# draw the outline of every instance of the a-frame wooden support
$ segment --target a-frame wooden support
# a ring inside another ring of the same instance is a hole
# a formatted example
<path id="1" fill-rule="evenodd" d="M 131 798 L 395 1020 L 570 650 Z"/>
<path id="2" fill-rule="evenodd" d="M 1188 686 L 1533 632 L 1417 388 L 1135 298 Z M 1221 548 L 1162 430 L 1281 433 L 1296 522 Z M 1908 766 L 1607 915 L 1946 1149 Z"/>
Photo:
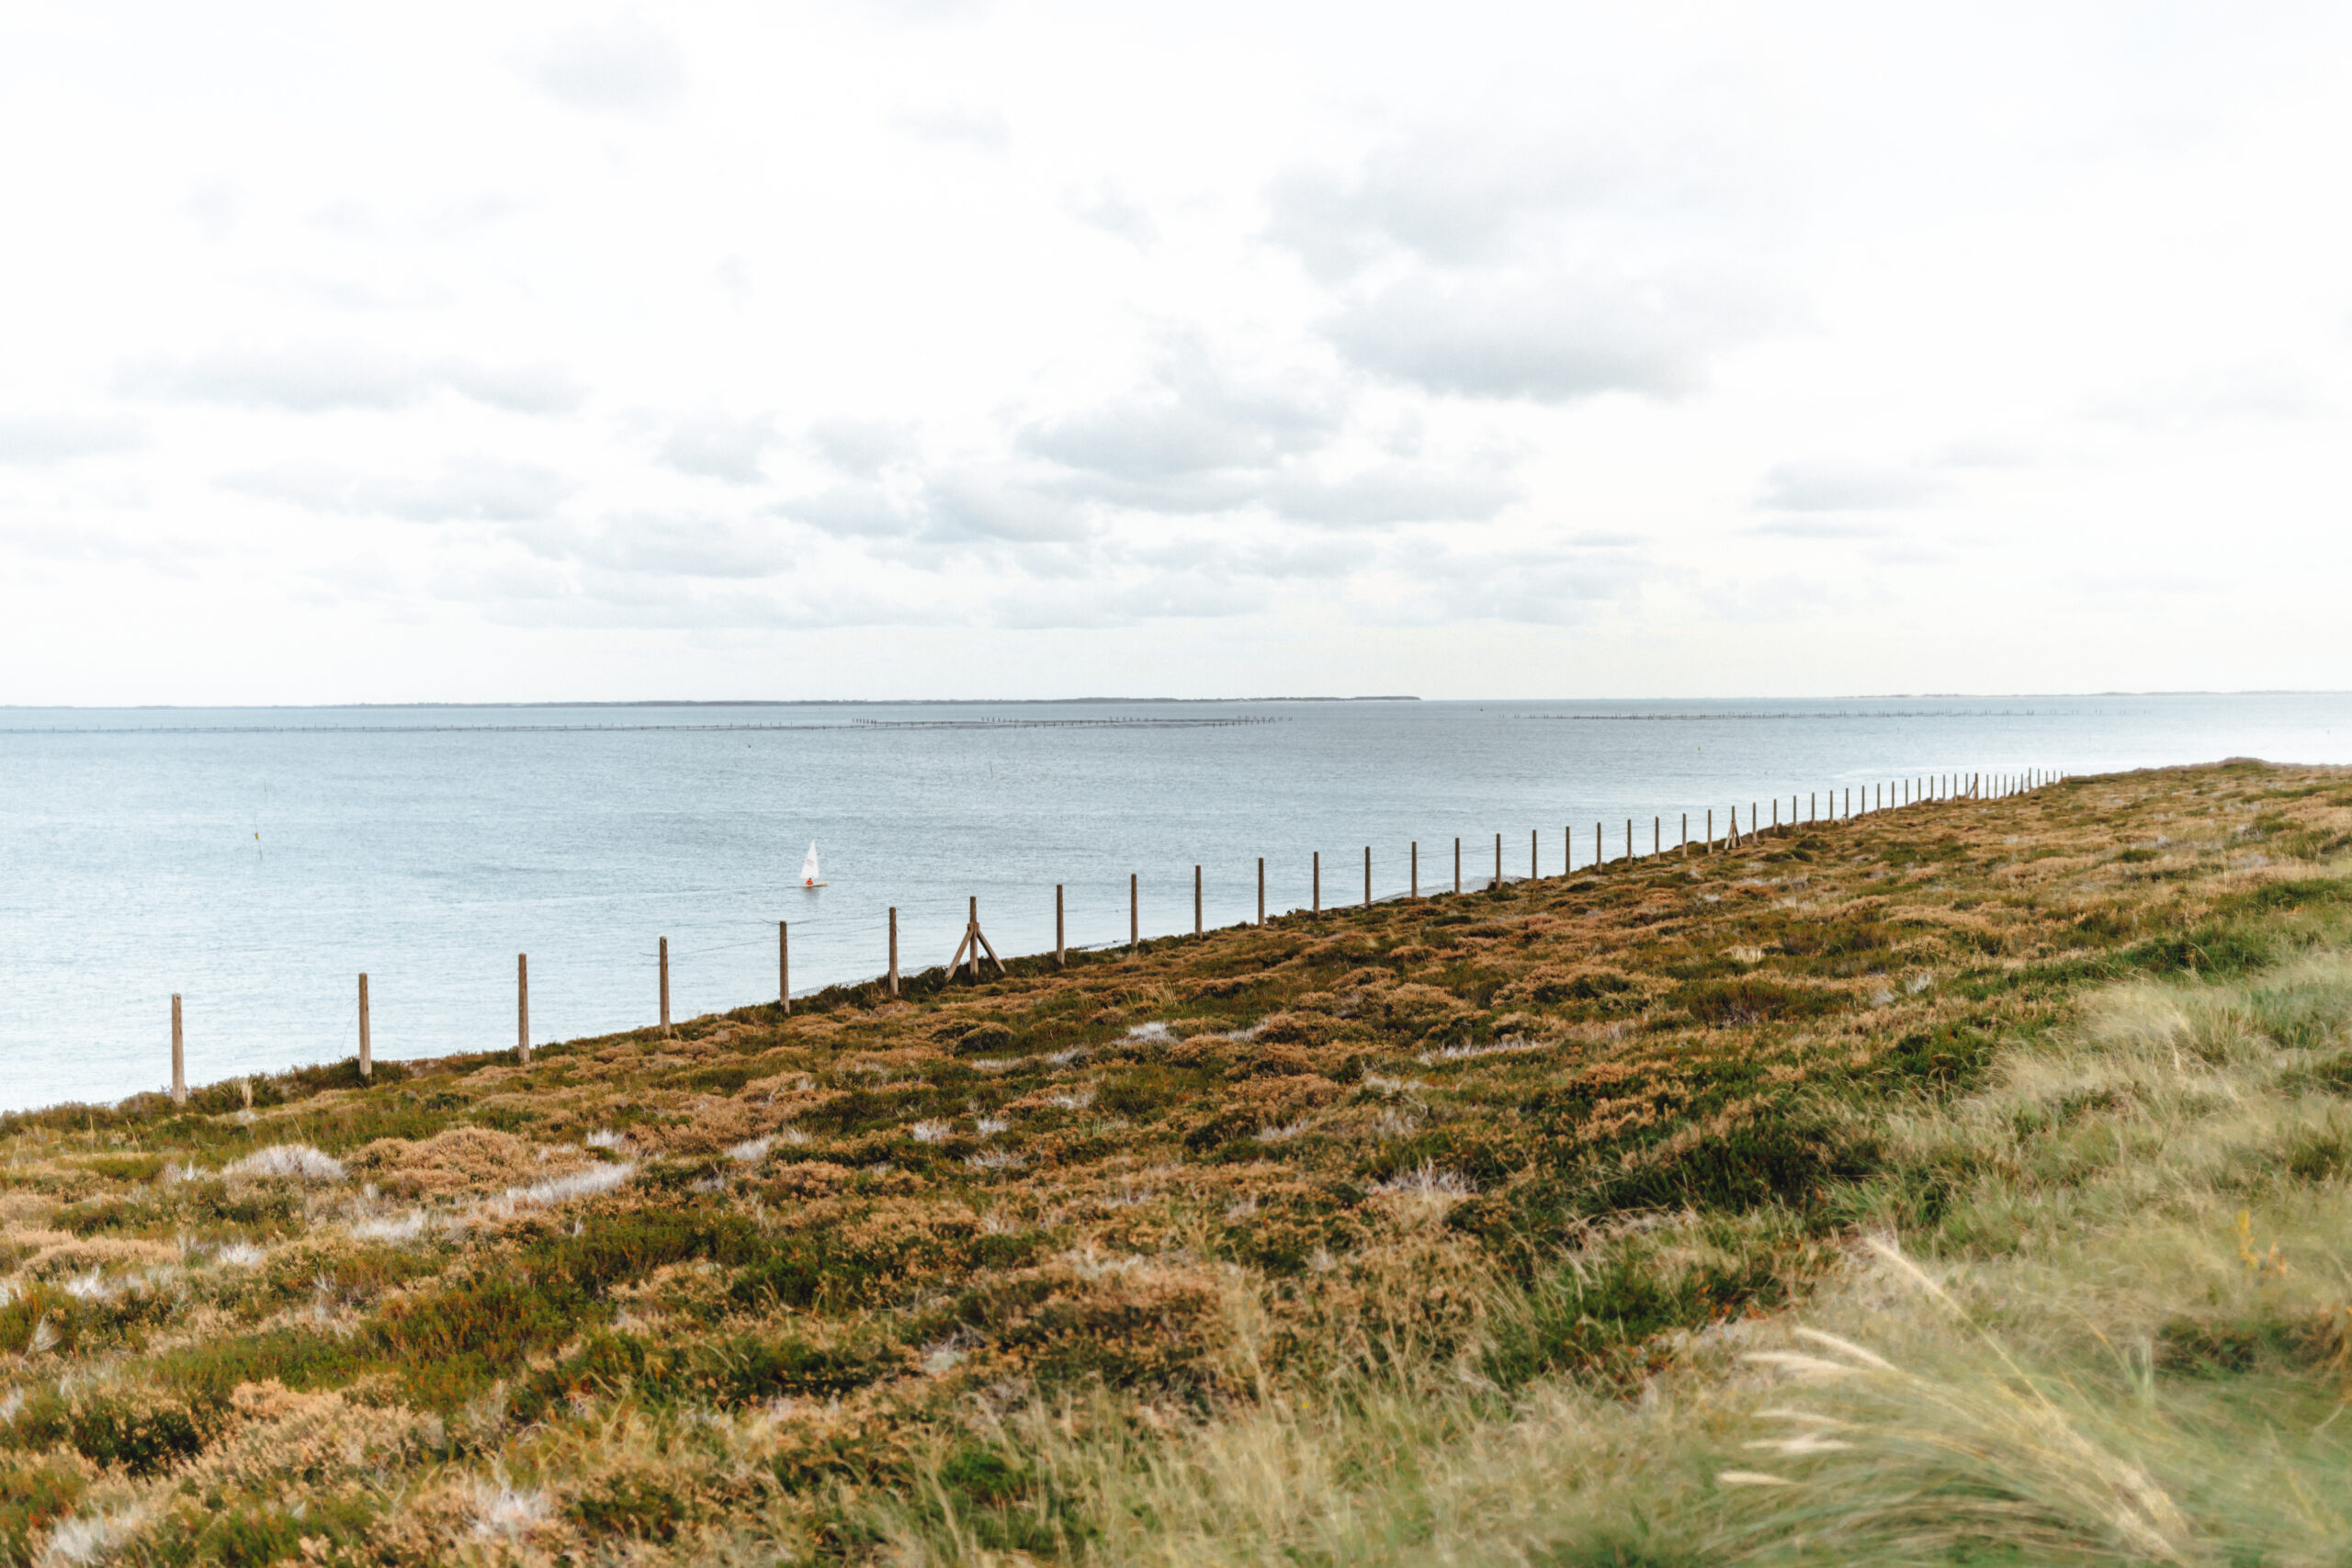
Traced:
<path id="1" fill-rule="evenodd" d="M 978 964 L 983 951 L 989 963 L 994 964 L 1000 975 L 1005 974 L 1004 966 L 980 929 L 977 916 L 977 896 L 972 896 L 966 931 L 947 968 L 947 977 L 952 980 L 959 969 L 968 964 L 971 977 L 977 979 L 979 974 Z"/>

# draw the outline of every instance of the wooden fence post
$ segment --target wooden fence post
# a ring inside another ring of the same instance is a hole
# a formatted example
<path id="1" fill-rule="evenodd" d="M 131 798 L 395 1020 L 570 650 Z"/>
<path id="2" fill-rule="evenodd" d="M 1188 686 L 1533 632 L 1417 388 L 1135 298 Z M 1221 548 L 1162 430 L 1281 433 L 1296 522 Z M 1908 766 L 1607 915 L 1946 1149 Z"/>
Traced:
<path id="1" fill-rule="evenodd" d="M 1540 879 L 1539 830 L 1531 829 L 1531 861 L 1530 880 L 1532 882 Z"/>
<path id="2" fill-rule="evenodd" d="M 171 1097 L 174 1105 L 185 1105 L 187 1099 L 184 1048 L 182 998 L 180 994 L 173 993 L 171 999 Z"/>
<path id="3" fill-rule="evenodd" d="M 372 1057 L 370 1035 L 369 1006 L 368 976 L 362 971 L 358 976 L 357 993 L 358 1002 L 358 1064 L 360 1076 L 365 1080 L 372 1077 Z"/>
<path id="4" fill-rule="evenodd" d="M 779 1005 L 782 1012 L 788 1015 L 790 1009 L 787 922 L 779 921 Z"/>
<path id="5" fill-rule="evenodd" d="M 1409 883 L 1411 898 L 1417 901 L 1419 897 L 1418 888 L 1418 840 L 1411 841 L 1409 855 L 1410 863 Z"/>
<path id="6" fill-rule="evenodd" d="M 1502 847 L 1502 835 L 1498 832 L 1494 836 L 1495 863 L 1494 887 L 1498 892 L 1502 889 L 1504 883 Z"/>
<path id="7" fill-rule="evenodd" d="M 1319 917 L 1319 850 L 1313 852 L 1312 864 L 1311 902 L 1311 914 Z"/>
<path id="8" fill-rule="evenodd" d="M 888 995 L 895 997 L 899 994 L 899 976 L 898 915 L 897 907 L 888 907 L 888 959 L 887 980 Z"/>
<path id="9" fill-rule="evenodd" d="M 1629 818 L 1625 821 L 1625 859 L 1630 863 L 1634 857 L 1633 824 L 1633 819 Z"/>
<path id="10" fill-rule="evenodd" d="M 1715 852 L 1713 827 L 1713 815 L 1712 808 L 1708 808 L 1706 815 L 1706 853 L 1710 855 Z"/>
<path id="11" fill-rule="evenodd" d="M 1194 933 L 1197 938 L 1203 934 L 1204 926 L 1203 907 L 1203 874 L 1201 864 L 1196 863 L 1194 881 L 1195 927 Z"/>
<path id="12" fill-rule="evenodd" d="M 1653 829 L 1653 858 L 1657 858 L 1662 852 L 1662 818 L 1654 815 Z"/>
<path id="13" fill-rule="evenodd" d="M 1139 946 L 1139 874 L 1130 874 L 1130 953 L 1135 952 Z"/>
<path id="14" fill-rule="evenodd" d="M 1461 838 L 1457 835 L 1453 841 L 1453 890 L 1456 897 L 1462 893 L 1463 886 Z"/>
<path id="15" fill-rule="evenodd" d="M 670 995 L 669 954 L 666 936 L 659 941 L 660 999 L 660 1015 L 662 1031 L 665 1036 L 672 1033 Z"/>
<path id="16" fill-rule="evenodd" d="M 1595 870 L 1598 874 L 1605 869 L 1605 863 L 1602 835 L 1602 824 L 1596 820 L 1595 829 Z"/>
<path id="17" fill-rule="evenodd" d="M 1056 962 L 1057 967 L 1066 967 L 1065 915 L 1064 885 L 1056 885 Z"/>
<path id="18" fill-rule="evenodd" d="M 1364 908 L 1368 908 L 1373 901 L 1372 871 L 1372 850 L 1368 844 L 1364 849 L 1363 856 L 1364 874 Z"/>
<path id="19" fill-rule="evenodd" d="M 530 1032 L 528 1002 L 527 953 L 517 953 L 517 1004 L 518 1059 L 526 1066 L 530 1058 Z"/>
<path id="20" fill-rule="evenodd" d="M 1260 856 L 1257 863 L 1258 926 L 1263 927 L 1266 919 L 1265 911 L 1265 865 L 1264 857 Z"/>
<path id="21" fill-rule="evenodd" d="M 1687 860 L 1689 848 L 1688 832 L 1688 812 L 1681 813 L 1679 844 L 1680 857 Z"/>

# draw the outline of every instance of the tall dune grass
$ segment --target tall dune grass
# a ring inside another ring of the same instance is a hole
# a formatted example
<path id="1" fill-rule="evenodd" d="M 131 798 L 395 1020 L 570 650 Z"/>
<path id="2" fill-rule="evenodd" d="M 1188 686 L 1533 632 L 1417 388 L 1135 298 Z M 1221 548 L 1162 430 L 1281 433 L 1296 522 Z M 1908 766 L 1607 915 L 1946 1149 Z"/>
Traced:
<path id="1" fill-rule="evenodd" d="M 1552 1378 L 1504 1394 L 1478 1371 L 1513 1323 L 1546 1310 L 1523 1289 L 1493 1290 L 1481 1338 L 1443 1357 L 1358 1355 L 1325 1386 L 1178 1421 L 1105 1392 L 1080 1404 L 1026 1405 L 992 1420 L 994 1445 L 1030 1468 L 1023 1517 L 959 1513 L 970 1492 L 937 1481 L 958 1456 L 934 1455 L 925 1493 L 881 1510 L 890 1560 L 906 1565 L 1018 1560 L 1025 1551 L 1100 1563 L 1294 1564 L 1928 1562 L 2334 1564 L 2352 1560 L 2352 1109 L 2332 1074 L 2352 1024 L 2352 957 L 2331 952 L 2243 982 L 2120 985 L 2091 995 L 2069 1029 L 2003 1051 L 1981 1093 L 1877 1118 L 1887 1169 L 1843 1195 L 1858 1222 L 1845 1266 L 1804 1308 L 1777 1320 L 1729 1323 L 1697 1337 L 1672 1370 L 1626 1393 Z M 1685 1213 L 1657 1229 L 1703 1248 L 1706 1223 Z M 1623 1238 L 1588 1246 L 1575 1262 L 1598 1272 Z"/>

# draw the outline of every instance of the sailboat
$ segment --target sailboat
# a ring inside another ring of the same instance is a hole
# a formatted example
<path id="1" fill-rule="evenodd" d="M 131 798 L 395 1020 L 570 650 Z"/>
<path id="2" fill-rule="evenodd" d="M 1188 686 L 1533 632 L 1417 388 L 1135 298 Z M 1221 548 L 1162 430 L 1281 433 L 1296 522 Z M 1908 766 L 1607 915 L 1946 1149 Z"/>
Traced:
<path id="1" fill-rule="evenodd" d="M 821 875 L 816 845 L 812 840 L 802 865 L 802 886 L 808 888 L 820 887 L 828 885 Z"/>

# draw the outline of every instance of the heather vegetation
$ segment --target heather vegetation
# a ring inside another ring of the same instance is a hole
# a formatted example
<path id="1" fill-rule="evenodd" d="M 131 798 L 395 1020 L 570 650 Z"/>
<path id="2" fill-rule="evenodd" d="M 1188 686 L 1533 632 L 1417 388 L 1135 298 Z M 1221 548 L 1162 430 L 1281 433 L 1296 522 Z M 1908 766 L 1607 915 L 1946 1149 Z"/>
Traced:
<path id="1" fill-rule="evenodd" d="M 2002 800 L 1939 802 L 1586 874 L 1041 961 L 975 985 L 923 974 L 894 999 L 874 986 L 538 1051 L 384 1066 L 364 1085 L 349 1065 L 0 1120 L 0 1562 L 742 1562 L 1676 1564 L 1765 1562 L 2339 1563 L 2352 1557 L 2345 1404 L 2352 1399 L 2352 774 L 2239 764 L 2074 781 Z"/>

